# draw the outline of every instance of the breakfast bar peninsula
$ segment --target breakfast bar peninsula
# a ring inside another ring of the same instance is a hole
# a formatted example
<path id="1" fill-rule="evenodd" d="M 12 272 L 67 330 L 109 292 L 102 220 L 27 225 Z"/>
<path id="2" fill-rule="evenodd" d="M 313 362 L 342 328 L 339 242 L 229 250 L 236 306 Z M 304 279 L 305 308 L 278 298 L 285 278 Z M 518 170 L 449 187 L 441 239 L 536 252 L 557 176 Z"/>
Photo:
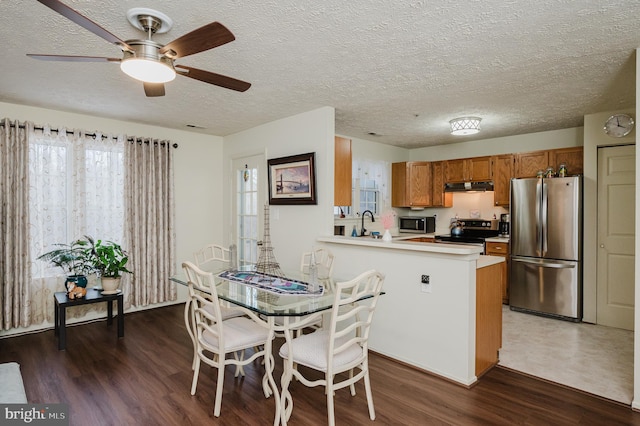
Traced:
<path id="1" fill-rule="evenodd" d="M 352 277 L 358 272 L 374 268 L 385 274 L 385 300 L 378 304 L 369 342 L 371 350 L 394 359 L 467 386 L 476 382 L 480 376 L 498 362 L 498 352 L 501 346 L 502 316 L 501 277 L 503 257 L 481 255 L 482 247 L 464 245 L 414 242 L 397 239 L 390 242 L 364 237 L 329 236 L 317 238 L 318 244 L 327 248 L 336 256 L 334 277 Z"/>

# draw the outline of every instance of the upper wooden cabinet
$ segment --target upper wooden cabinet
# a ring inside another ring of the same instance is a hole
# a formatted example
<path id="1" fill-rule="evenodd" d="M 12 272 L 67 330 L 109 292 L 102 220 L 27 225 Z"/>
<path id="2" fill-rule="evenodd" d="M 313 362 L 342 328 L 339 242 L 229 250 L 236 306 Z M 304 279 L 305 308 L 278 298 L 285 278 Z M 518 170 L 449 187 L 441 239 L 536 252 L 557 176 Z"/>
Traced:
<path id="1" fill-rule="evenodd" d="M 515 166 L 515 156 L 511 154 L 492 156 L 492 164 L 494 188 L 494 204 L 498 206 L 508 206 L 510 202 L 510 179 L 514 176 Z"/>
<path id="2" fill-rule="evenodd" d="M 432 191 L 431 196 L 431 206 L 436 207 L 452 207 L 453 193 L 444 193 L 445 175 L 445 161 L 438 161 L 436 162 L 431 162 L 432 181 L 431 184 Z"/>
<path id="3" fill-rule="evenodd" d="M 570 176 L 581 174 L 583 174 L 583 147 L 573 147 L 569 148 L 557 149 L 550 151 L 550 166 L 554 167 L 554 170 L 557 174 L 560 164 L 565 164 L 567 168 L 567 175 Z"/>
<path id="4" fill-rule="evenodd" d="M 462 159 L 448 160 L 445 163 L 445 181 L 448 183 L 475 181 L 484 181 L 492 179 L 491 157 L 487 156 L 488 157 L 478 157 Z"/>
<path id="5" fill-rule="evenodd" d="M 403 162 L 392 164 L 392 207 L 426 207 L 430 205 L 431 201 L 431 163 L 427 162 Z"/>
<path id="6" fill-rule="evenodd" d="M 559 165 L 564 163 L 567 167 L 568 175 L 572 175 L 583 174 L 583 147 L 571 147 L 566 148 L 520 153 L 516 154 L 516 164 L 515 177 L 521 178 L 536 177 L 538 171 L 542 170 L 544 172 L 548 167 L 552 167 L 557 174 Z"/>
<path id="7" fill-rule="evenodd" d="M 454 159 L 445 161 L 445 182 L 464 182 L 466 179 L 466 163 L 469 159 Z"/>
<path id="8" fill-rule="evenodd" d="M 334 174 L 334 206 L 350 206 L 352 203 L 352 159 L 351 140 L 336 136 L 335 141 Z"/>
<path id="9" fill-rule="evenodd" d="M 549 151 L 537 151 L 533 152 L 519 153 L 516 156 L 515 177 L 519 178 L 536 177 L 538 171 L 541 170 L 545 171 L 550 164 L 549 161 Z"/>

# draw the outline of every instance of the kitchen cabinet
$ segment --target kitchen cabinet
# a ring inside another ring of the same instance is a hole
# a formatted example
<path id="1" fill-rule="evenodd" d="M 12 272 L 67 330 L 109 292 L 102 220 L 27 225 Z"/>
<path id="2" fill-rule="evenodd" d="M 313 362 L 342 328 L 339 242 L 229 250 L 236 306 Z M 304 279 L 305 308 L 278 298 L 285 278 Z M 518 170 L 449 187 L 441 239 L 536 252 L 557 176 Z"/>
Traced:
<path id="1" fill-rule="evenodd" d="M 516 154 L 515 177 L 519 178 L 536 177 L 538 171 L 541 170 L 545 171 L 550 165 L 549 158 L 549 151 L 536 151 L 532 152 L 520 153 Z"/>
<path id="2" fill-rule="evenodd" d="M 452 207 L 453 203 L 453 193 L 444 193 L 445 175 L 445 161 L 438 161 L 436 162 L 431 162 L 432 181 L 431 206 L 434 207 Z"/>
<path id="3" fill-rule="evenodd" d="M 448 160 L 445 163 L 445 174 L 447 183 L 454 183 L 474 181 L 487 181 L 492 179 L 491 156 L 485 157 L 478 157 L 462 159 Z"/>
<path id="4" fill-rule="evenodd" d="M 409 241 L 414 242 L 431 243 L 434 243 L 435 241 L 435 237 L 418 237 L 416 238 L 412 238 L 405 241 Z"/>
<path id="5" fill-rule="evenodd" d="M 567 148 L 520 153 L 516 154 L 516 164 L 515 177 L 521 178 L 536 177 L 538 170 L 546 171 L 547 167 L 552 167 L 557 174 L 559 164 L 566 164 L 569 175 L 583 174 L 583 147 L 571 147 Z"/>
<path id="6" fill-rule="evenodd" d="M 351 206 L 352 202 L 352 157 L 351 140 L 346 138 L 335 136 L 335 143 L 334 166 L 334 206 Z"/>
<path id="7" fill-rule="evenodd" d="M 476 344 L 475 373 L 478 378 L 498 363 L 498 352 L 502 345 L 502 310 L 500 294 L 500 287 L 497 278 L 500 274 L 502 263 L 480 268 L 476 270 Z"/>
<path id="8" fill-rule="evenodd" d="M 401 162 L 392 164 L 392 207 L 425 207 L 430 206 L 431 200 L 431 166 L 430 162 Z"/>
<path id="9" fill-rule="evenodd" d="M 447 183 L 454 182 L 466 182 L 466 171 L 465 167 L 467 159 L 455 159 L 453 160 L 447 160 L 445 163 L 445 179 Z"/>
<path id="10" fill-rule="evenodd" d="M 515 172 L 515 158 L 513 154 L 508 154 L 506 155 L 500 155 L 492 157 L 492 165 L 494 188 L 494 205 L 499 206 L 508 206 L 510 201 L 510 181 Z"/>
<path id="11" fill-rule="evenodd" d="M 509 276 L 509 245 L 505 242 L 494 242 L 486 241 L 486 255 L 500 256 L 505 258 L 505 262 L 501 263 L 501 273 L 502 277 L 501 282 L 501 299 L 503 304 L 509 304 L 509 284 L 508 280 Z"/>
<path id="12" fill-rule="evenodd" d="M 567 175 L 570 176 L 583 174 L 583 147 L 570 147 L 572 148 L 555 149 L 550 152 L 550 166 L 554 167 L 554 170 L 557 174 L 560 164 L 564 163 L 567 167 Z"/>

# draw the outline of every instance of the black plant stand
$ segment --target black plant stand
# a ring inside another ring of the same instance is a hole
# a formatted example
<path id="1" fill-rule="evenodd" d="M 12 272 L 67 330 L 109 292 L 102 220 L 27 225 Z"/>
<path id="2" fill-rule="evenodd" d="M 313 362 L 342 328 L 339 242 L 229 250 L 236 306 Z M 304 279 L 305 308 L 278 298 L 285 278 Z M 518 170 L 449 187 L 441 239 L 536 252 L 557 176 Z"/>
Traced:
<path id="1" fill-rule="evenodd" d="M 124 337 L 124 319 L 123 292 L 121 291 L 116 294 L 103 294 L 98 289 L 88 288 L 85 297 L 78 299 L 69 299 L 66 292 L 54 292 L 55 308 L 55 327 L 54 332 L 58 339 L 58 350 L 65 350 L 66 346 L 66 308 L 72 306 L 76 306 L 103 302 L 107 302 L 107 326 L 113 324 L 113 301 L 117 301 L 117 317 L 118 325 L 117 329 L 118 337 Z"/>

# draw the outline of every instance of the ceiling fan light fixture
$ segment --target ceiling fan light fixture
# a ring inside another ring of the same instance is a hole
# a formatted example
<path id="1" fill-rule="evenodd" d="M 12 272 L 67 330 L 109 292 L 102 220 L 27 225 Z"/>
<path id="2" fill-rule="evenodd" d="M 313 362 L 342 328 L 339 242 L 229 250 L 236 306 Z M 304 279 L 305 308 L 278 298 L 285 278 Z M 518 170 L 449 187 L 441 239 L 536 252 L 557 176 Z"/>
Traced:
<path id="1" fill-rule="evenodd" d="M 120 66 L 122 71 L 133 78 L 148 83 L 165 83 L 174 80 L 176 76 L 175 70 L 164 62 L 141 58 L 129 58 L 122 61 Z"/>
<path id="2" fill-rule="evenodd" d="M 470 135 L 478 133 L 480 130 L 480 123 L 482 119 L 478 117 L 461 117 L 450 120 L 451 134 L 454 135 Z"/>

